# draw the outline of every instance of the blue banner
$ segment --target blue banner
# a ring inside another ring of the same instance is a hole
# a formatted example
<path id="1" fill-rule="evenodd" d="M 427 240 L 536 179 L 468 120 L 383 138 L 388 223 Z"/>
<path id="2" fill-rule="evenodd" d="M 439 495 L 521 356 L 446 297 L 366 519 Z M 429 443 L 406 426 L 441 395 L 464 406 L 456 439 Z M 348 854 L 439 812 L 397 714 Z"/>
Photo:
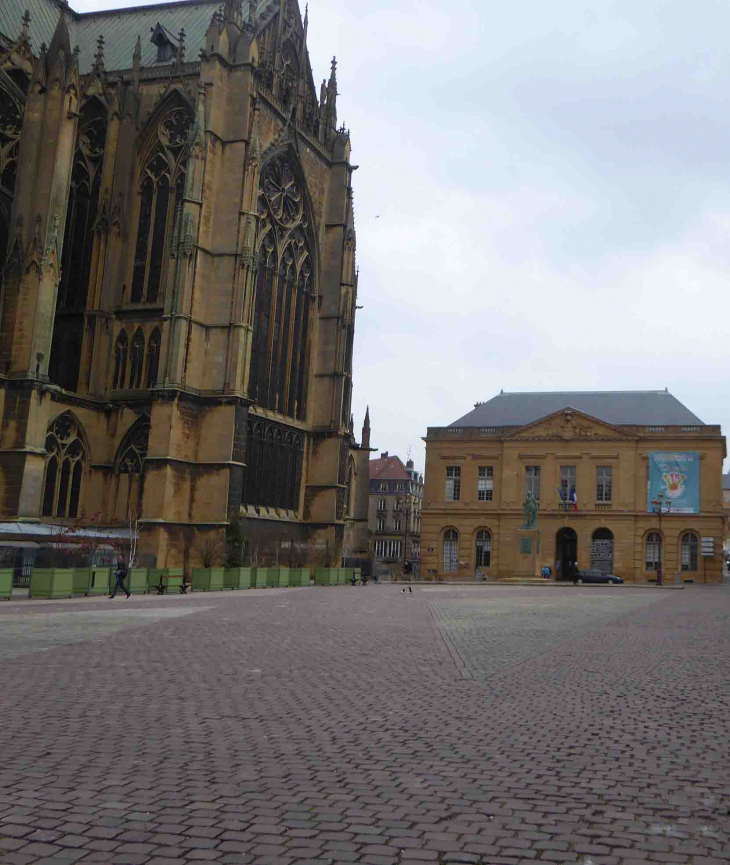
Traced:
<path id="1" fill-rule="evenodd" d="M 650 452 L 649 457 L 649 483 L 647 509 L 650 512 L 654 510 L 652 503 L 662 492 L 662 512 L 689 513 L 700 513 L 700 455 L 696 452 Z"/>

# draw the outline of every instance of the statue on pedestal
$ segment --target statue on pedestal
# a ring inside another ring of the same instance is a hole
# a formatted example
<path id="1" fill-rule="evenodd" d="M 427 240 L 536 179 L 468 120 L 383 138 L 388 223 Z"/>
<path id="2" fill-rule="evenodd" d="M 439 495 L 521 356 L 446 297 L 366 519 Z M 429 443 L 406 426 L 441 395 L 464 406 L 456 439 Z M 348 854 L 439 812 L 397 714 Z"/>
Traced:
<path id="1" fill-rule="evenodd" d="M 523 506 L 524 523 L 519 527 L 522 529 L 537 529 L 537 521 L 539 505 L 532 492 L 528 490 Z"/>

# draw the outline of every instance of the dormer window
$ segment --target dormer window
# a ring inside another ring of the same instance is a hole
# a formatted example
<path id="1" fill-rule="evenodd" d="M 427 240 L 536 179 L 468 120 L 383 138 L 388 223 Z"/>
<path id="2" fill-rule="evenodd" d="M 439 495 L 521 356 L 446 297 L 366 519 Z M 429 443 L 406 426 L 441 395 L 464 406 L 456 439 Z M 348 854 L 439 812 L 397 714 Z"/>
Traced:
<path id="1" fill-rule="evenodd" d="M 177 55 L 177 51 L 178 43 L 176 38 L 162 25 L 158 22 L 154 28 L 151 28 L 152 35 L 150 40 L 157 48 L 157 55 L 155 63 L 170 63 Z"/>

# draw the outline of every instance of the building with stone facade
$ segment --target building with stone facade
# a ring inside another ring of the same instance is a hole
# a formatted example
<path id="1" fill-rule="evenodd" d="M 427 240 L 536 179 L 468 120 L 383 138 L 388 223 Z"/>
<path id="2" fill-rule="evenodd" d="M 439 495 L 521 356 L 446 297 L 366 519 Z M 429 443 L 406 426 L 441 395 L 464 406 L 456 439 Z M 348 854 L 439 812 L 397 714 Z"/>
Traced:
<path id="1" fill-rule="evenodd" d="M 722 577 L 723 500 L 722 465 L 727 447 L 719 426 L 705 424 L 667 391 L 625 392 L 500 393 L 447 427 L 429 427 L 426 439 L 426 476 L 422 531 L 422 575 L 445 580 L 506 579 L 536 575 L 524 572 L 525 550 L 521 548 L 524 500 L 529 490 L 539 502 L 536 569 L 549 564 L 554 579 L 565 574 L 567 561 L 577 562 L 580 568 L 596 567 L 634 582 L 652 582 L 660 569 L 665 581 L 718 582 Z M 670 470 L 673 464 L 687 466 L 682 472 Z"/>
<path id="2" fill-rule="evenodd" d="M 116 525 L 138 515 L 141 552 L 160 567 L 187 564 L 197 537 L 220 536 L 231 518 L 241 516 L 250 541 L 272 550 L 282 537 L 301 548 L 326 546 L 336 560 L 343 548 L 367 553 L 368 451 L 355 442 L 351 417 L 353 344 L 357 290 L 350 134 L 337 120 L 336 62 L 317 89 L 307 49 L 308 22 L 294 0 L 193 0 L 77 15 L 64 0 L 3 0 L 0 13 L 0 518 L 12 538 L 12 523 L 61 525 L 95 515 L 97 525 Z"/>
<path id="3" fill-rule="evenodd" d="M 412 562 L 417 571 L 419 565 L 423 492 L 423 476 L 415 469 L 413 459 L 408 459 L 405 465 L 397 455 L 390 455 L 387 451 L 381 453 L 379 458 L 370 460 L 370 495 L 368 524 L 373 541 L 373 558 L 376 564 L 396 575 L 404 561 Z"/>

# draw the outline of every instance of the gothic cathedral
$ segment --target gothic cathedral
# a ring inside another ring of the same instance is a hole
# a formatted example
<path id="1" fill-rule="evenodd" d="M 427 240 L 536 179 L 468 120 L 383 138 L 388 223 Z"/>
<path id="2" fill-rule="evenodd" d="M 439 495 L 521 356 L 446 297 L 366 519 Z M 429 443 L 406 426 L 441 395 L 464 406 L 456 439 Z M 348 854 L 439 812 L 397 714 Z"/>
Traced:
<path id="1" fill-rule="evenodd" d="M 221 538 L 230 519 L 241 517 L 247 540 L 273 555 L 278 546 L 327 550 L 335 566 L 340 555 L 367 555 L 368 442 L 356 443 L 351 415 L 352 361 L 357 285 L 349 130 L 337 125 L 336 61 L 317 92 L 307 51 L 307 26 L 295 0 L 191 0 L 85 14 L 75 13 L 64 0 L 3 0 L 0 18 L 0 521 L 62 525 L 94 516 L 101 525 L 139 525 L 140 551 L 159 567 L 187 566 L 202 538 Z"/>

